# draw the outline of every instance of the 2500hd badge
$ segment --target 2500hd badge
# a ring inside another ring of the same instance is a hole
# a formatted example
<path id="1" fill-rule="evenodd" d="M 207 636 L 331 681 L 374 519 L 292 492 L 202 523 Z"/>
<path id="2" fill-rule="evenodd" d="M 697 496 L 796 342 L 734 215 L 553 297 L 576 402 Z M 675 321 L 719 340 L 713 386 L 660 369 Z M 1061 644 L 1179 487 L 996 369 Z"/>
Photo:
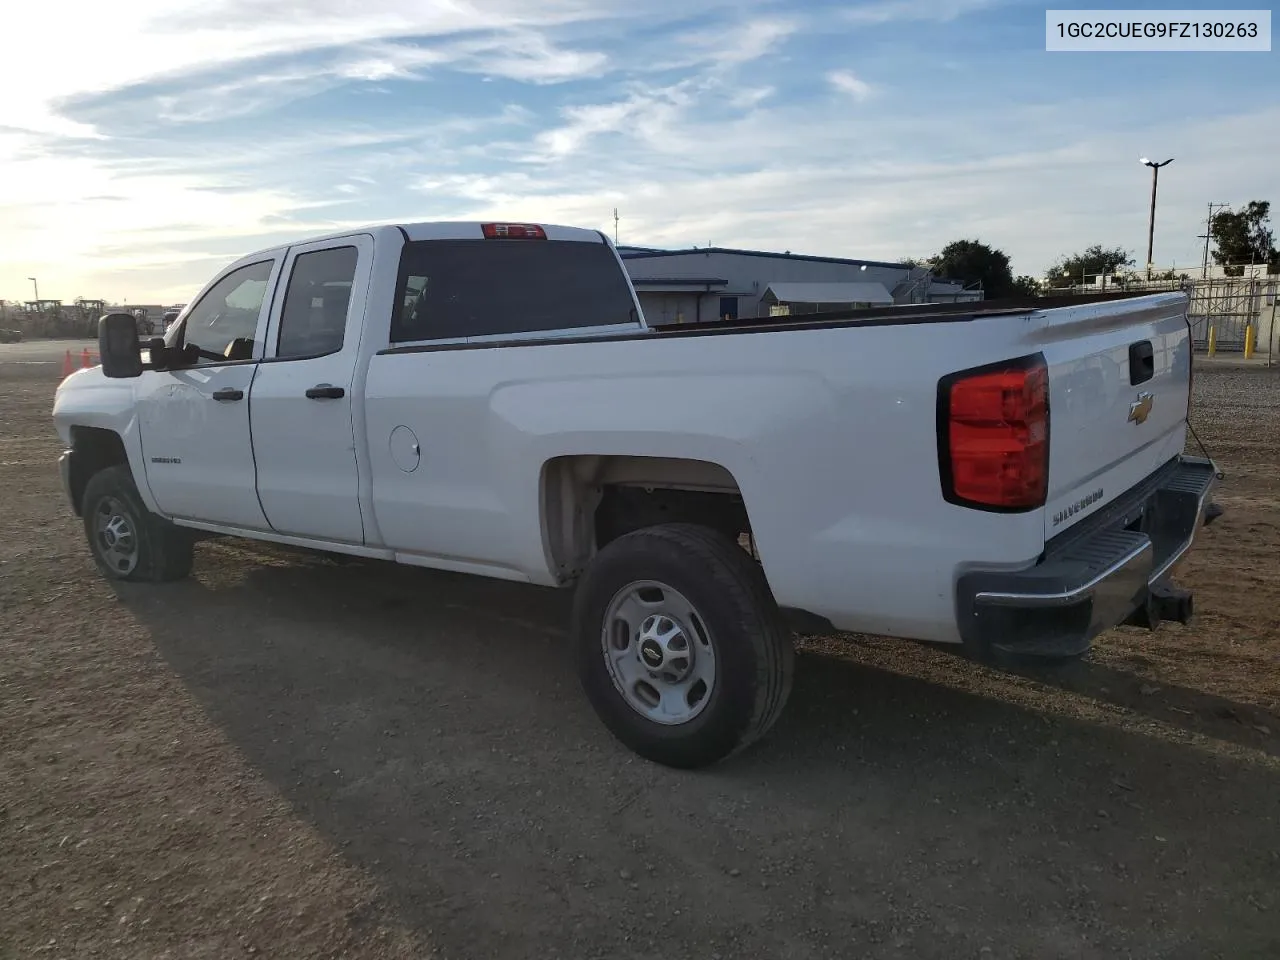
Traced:
<path id="1" fill-rule="evenodd" d="M 1104 495 L 1104 490 L 1099 488 L 1088 495 L 1056 512 L 1053 517 L 1053 525 L 1057 526 L 1066 520 L 1074 516 L 1102 499 Z"/>

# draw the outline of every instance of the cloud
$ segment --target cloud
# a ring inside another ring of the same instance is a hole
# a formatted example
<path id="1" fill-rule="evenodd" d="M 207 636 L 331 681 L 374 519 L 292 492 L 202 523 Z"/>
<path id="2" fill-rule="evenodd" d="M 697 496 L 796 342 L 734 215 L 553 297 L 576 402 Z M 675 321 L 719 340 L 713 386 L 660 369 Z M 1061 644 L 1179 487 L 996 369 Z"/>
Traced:
<path id="1" fill-rule="evenodd" d="M 1027 84 L 1008 97 L 1007 83 L 1023 66 L 947 41 L 937 52 L 902 62 L 926 24 L 980 12 L 988 0 L 877 0 L 852 7 L 784 9 L 767 0 L 363 0 L 355 14 L 337 0 L 311 0 L 306 13 L 263 0 L 137 0 L 112 11 L 85 6 L 83 33 L 54 30 L 67 15 L 48 3 L 20 6 L 14 27 L 28 36 L 66 36 L 55 71 L 40 43 L 18 45 L 6 65 L 25 82 L 0 101 L 0 294 L 25 289 L 22 278 L 36 274 L 53 294 L 183 300 L 219 264 L 251 249 L 371 222 L 503 216 L 612 228 L 612 209 L 620 208 L 622 240 L 652 245 L 721 244 L 889 259 L 933 252 L 955 237 L 977 235 L 1012 254 L 1018 272 L 1037 272 L 1062 253 L 1092 243 L 1144 246 L 1149 176 L 1132 159 L 1150 148 L 1180 157 L 1161 189 L 1156 259 L 1198 262 L 1205 200 L 1265 198 L 1280 140 L 1280 110 L 1255 108 L 1216 72 L 1201 115 L 1185 97 L 1177 119 L 1098 109 L 1091 67 L 1043 92 Z M 873 32 L 872 25 L 912 21 L 922 26 Z M 104 65 L 101 48 L 130 51 Z M 1176 100 L 1178 82 L 1160 88 Z M 1222 197 L 1223 181 L 1240 195 Z"/>
<path id="2" fill-rule="evenodd" d="M 92 135 L 93 129 L 66 119 L 63 108 L 73 101 L 151 82 L 168 81 L 266 58 L 348 49 L 357 53 L 326 68 L 348 78 L 381 79 L 397 75 L 436 56 L 422 48 L 378 42 L 417 38 L 460 38 L 452 53 L 497 76 L 561 78 L 600 68 L 597 55 L 556 49 L 538 35 L 538 29 L 608 16 L 634 15 L 621 0 L 362 0 L 357 13 L 336 0 L 309 2 L 303 17 L 295 7 L 262 0 L 134 0 L 125 4 L 75 4 L 75 29 L 66 30 L 67 6 L 47 3 L 21 4 L 7 14 L 6 26 L 12 36 L 58 38 L 57 69 L 50 68 L 46 43 L 11 44 L 4 63 L 9 77 L 23 77 L 22 95 L 0 99 L 0 126 L 67 136 Z M 465 34 L 506 34 L 502 39 L 466 38 Z M 128 50 L 128 56 L 102 57 L 102 50 Z"/>
<path id="3" fill-rule="evenodd" d="M 427 79 L 433 67 L 539 84 L 557 83 L 599 74 L 608 63 L 600 52 L 566 49 L 533 32 L 488 33 L 451 41 L 366 43 L 318 53 L 272 57 L 254 62 L 253 69 L 223 66 L 92 97 L 81 97 L 70 109 L 85 121 L 84 130 L 154 129 L 156 123 L 204 124 L 252 116 L 269 110 L 277 112 L 288 105 L 352 83 L 371 84 L 394 80 L 411 81 Z"/>
<path id="4" fill-rule="evenodd" d="M 858 4 L 845 10 L 842 17 L 848 22 L 865 25 L 878 25 L 897 22 L 916 21 L 949 22 L 971 13 L 999 5 L 1003 0 L 874 0 L 870 2 Z"/>
<path id="5" fill-rule="evenodd" d="M 799 29 L 800 23 L 796 18 L 750 18 L 728 29 L 716 29 L 683 33 L 678 42 L 693 53 L 695 63 L 709 62 L 725 68 L 755 61 L 773 51 Z"/>
<path id="6" fill-rule="evenodd" d="M 706 243 L 886 259 L 933 252 L 960 236 L 978 236 L 1012 254 L 1018 272 L 1039 273 L 1060 255 L 1094 242 L 1135 248 L 1145 239 L 1146 191 L 1130 145 L 1152 135 L 1125 122 L 1103 130 L 1080 104 L 1066 104 L 1059 110 L 982 115 L 990 135 L 982 148 L 964 156 L 947 156 L 938 143 L 954 143 L 951 132 L 977 123 L 977 116 L 931 117 L 930 150 L 908 146 L 918 137 L 919 118 L 833 125 L 827 116 L 794 108 L 758 111 L 747 118 L 709 123 L 696 116 L 671 118 L 668 133 L 678 142 L 698 142 L 705 148 L 694 158 L 670 165 L 646 151 L 641 156 L 587 140 L 571 165 L 479 175 L 460 174 L 432 186 L 455 201 L 451 212 L 464 220 L 503 216 L 612 229 L 611 208 L 620 207 L 624 243 L 672 247 Z M 1203 190 L 1219 190 L 1214 170 L 1232 169 L 1237 190 L 1262 194 L 1271 180 L 1268 157 L 1280 148 L 1280 109 L 1271 108 L 1250 114 L 1180 123 L 1174 153 L 1183 145 L 1196 150 L 1202 173 L 1162 190 L 1156 257 L 1162 264 L 1198 262 Z M 1266 140 L 1246 157 L 1232 146 L 1250 131 Z M 754 158 L 753 168 L 734 171 L 728 164 L 746 155 Z M 771 144 L 796 144 L 803 149 L 766 149 Z M 1001 145 L 1021 143 L 1013 152 Z"/>
<path id="7" fill-rule="evenodd" d="M 158 284 L 166 263 L 174 269 L 163 283 L 166 296 L 194 278 L 214 247 L 233 252 L 292 236 L 397 216 L 396 195 L 427 197 L 426 213 L 440 208 L 432 193 L 406 193 L 410 184 L 503 155 L 527 165 L 531 156 L 568 158 L 599 136 L 627 129 L 656 140 L 692 93 L 635 83 L 630 97 L 566 107 L 559 120 L 529 131 L 543 113 L 518 99 L 496 107 L 419 101 L 412 122 L 401 121 L 406 100 L 389 100 L 369 116 L 318 114 L 305 104 L 353 84 L 371 88 L 433 79 L 440 71 L 542 86 L 604 75 L 616 65 L 593 45 L 600 24 L 644 21 L 645 27 L 689 13 L 683 0 L 656 0 L 641 10 L 628 0 L 362 0 L 357 14 L 336 0 L 312 0 L 303 18 L 292 8 L 263 0 L 137 0 L 117 9 L 77 5 L 77 30 L 64 30 L 65 9 L 42 4 L 20 6 L 8 24 L 21 36 L 59 36 L 59 68 L 50 71 L 40 43 L 18 45 L 5 63 L 12 75 L 26 78 L 20 95 L 0 99 L 0 261 L 0 283 L 37 272 L 46 284 L 133 286 L 143 280 Z M 718 37 L 691 44 L 701 61 L 746 62 L 788 33 L 786 22 L 746 19 Z M 129 49 L 104 65 L 101 49 Z M 98 289 L 101 295 L 123 296 L 129 291 Z M 258 117 L 273 112 L 267 127 Z"/>
<path id="8" fill-rule="evenodd" d="M 892 260 L 932 252 L 959 236 L 976 236 L 1011 253 L 1017 272 L 1038 273 L 1061 254 L 1097 241 L 1136 250 L 1145 239 L 1147 181 L 1132 157 L 1154 134 L 1125 120 L 1108 129 L 1080 105 L 996 111 L 930 114 L 928 148 L 919 143 L 920 117 L 886 116 L 836 122 L 816 104 L 775 103 L 707 119 L 707 92 L 691 84 L 637 89 L 624 98 L 574 106 L 560 125 L 540 131 L 521 110 L 491 114 L 474 135 L 500 129 L 510 136 L 500 144 L 482 139 L 472 161 L 460 161 L 459 131 L 443 135 L 452 148 L 443 159 L 411 140 L 375 145 L 317 182 L 285 179 L 275 188 L 252 176 L 229 194 L 212 193 L 202 175 L 125 176 L 87 160 L 33 159 L 28 178 L 0 186 L 0 204 L 30 194 L 50 203 L 19 216 L 0 208 L 0 219 L 15 226 L 0 237 L 0 257 L 17 277 L 39 274 L 43 290 L 80 278 L 68 293 L 139 297 L 150 283 L 159 299 L 182 300 L 214 267 L 210 251 L 225 251 L 222 260 L 273 242 L 385 219 L 529 219 L 612 229 L 611 209 L 620 208 L 622 241 L 663 247 L 707 243 Z M 1238 116 L 1180 122 L 1169 153 L 1196 157 L 1196 167 L 1162 181 L 1156 257 L 1162 263 L 1198 263 L 1204 192 L 1221 193 L 1214 171 L 1231 170 L 1235 190 L 1263 195 L 1272 175 L 1267 158 L 1280 148 L 1280 110 L 1272 108 Z M 60 205 L 57 193 L 67 181 L 82 183 L 86 196 L 125 198 Z M 271 153 L 272 164 L 319 149 L 318 143 L 299 142 Z M 377 198 L 397 182 L 407 189 L 389 202 Z M 1242 153 L 1231 146 L 1247 135 L 1259 149 Z M 492 160 L 495 153 L 523 158 L 518 164 Z M 964 140 L 977 123 L 983 136 Z"/>
<path id="9" fill-rule="evenodd" d="M 849 96 L 858 101 L 863 101 L 869 98 L 873 92 L 872 86 L 848 70 L 837 70 L 829 72 L 826 76 L 829 83 L 838 91 Z"/>
<path id="10" fill-rule="evenodd" d="M 728 101 L 732 108 L 742 110 L 750 110 L 756 108 L 775 95 L 778 90 L 773 86 L 764 86 L 760 87 L 747 87 L 741 88 L 732 93 Z"/>
<path id="11" fill-rule="evenodd" d="M 601 52 L 566 49 L 556 45 L 535 31 L 513 31 L 450 45 L 443 51 L 455 69 L 532 83 L 552 83 L 600 75 L 608 66 L 608 58 Z"/>
<path id="12" fill-rule="evenodd" d="M 526 157 L 526 163 L 565 158 L 581 151 L 595 138 L 609 134 L 626 134 L 626 139 L 641 142 L 649 149 L 660 152 L 680 151 L 684 141 L 674 136 L 673 130 L 687 108 L 694 100 L 695 83 L 682 82 L 664 87 L 639 87 L 624 99 L 603 103 L 568 107 L 563 110 L 564 124 L 539 133 L 534 142 L 534 151 Z"/>
<path id="13" fill-rule="evenodd" d="M 645 149 L 670 156 L 695 147 L 696 139 L 677 131 L 694 105 L 703 106 L 718 97 L 727 109 L 740 111 L 753 109 L 774 94 L 774 87 L 744 87 L 730 75 L 733 68 L 762 58 L 798 29 L 795 20 L 751 19 L 730 29 L 702 31 L 681 36 L 681 45 L 689 50 L 690 63 L 702 64 L 702 71 L 689 71 L 688 78 L 669 85 L 632 84 L 629 95 L 613 101 L 565 107 L 561 112 L 563 123 L 536 136 L 534 153 L 525 157 L 526 161 L 561 159 L 583 150 L 593 139 L 608 135 L 625 135 L 625 140 L 641 143 Z M 663 63 L 664 70 L 672 65 L 670 61 Z"/>

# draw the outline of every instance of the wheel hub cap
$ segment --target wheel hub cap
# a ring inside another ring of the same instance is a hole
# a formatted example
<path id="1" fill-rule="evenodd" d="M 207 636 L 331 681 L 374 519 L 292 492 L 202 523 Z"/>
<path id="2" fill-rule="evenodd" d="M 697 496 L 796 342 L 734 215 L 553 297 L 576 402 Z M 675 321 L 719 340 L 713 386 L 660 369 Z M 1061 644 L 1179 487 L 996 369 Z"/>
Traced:
<path id="1" fill-rule="evenodd" d="M 119 502 L 111 497 L 101 501 L 96 512 L 95 529 L 98 551 L 103 561 L 121 574 L 130 574 L 138 563 L 137 543 L 130 519 Z"/>
<path id="2" fill-rule="evenodd" d="M 640 628 L 638 649 L 640 660 L 649 671 L 668 683 L 678 683 L 691 672 L 696 652 L 689 643 L 683 626 L 669 616 L 655 615 L 646 619 Z"/>
<path id="3" fill-rule="evenodd" d="M 671 725 L 689 722 L 705 708 L 716 682 L 715 649 L 704 622 L 690 602 L 675 589 L 654 580 L 631 583 L 618 592 L 607 607 L 602 632 L 602 647 L 614 686 L 631 708 L 655 722 Z"/>

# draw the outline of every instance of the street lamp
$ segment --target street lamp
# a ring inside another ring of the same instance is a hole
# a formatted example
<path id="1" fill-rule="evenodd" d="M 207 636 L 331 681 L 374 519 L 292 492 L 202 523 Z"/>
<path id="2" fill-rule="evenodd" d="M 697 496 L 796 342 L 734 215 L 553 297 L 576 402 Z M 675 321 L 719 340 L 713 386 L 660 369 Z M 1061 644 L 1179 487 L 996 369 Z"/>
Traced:
<path id="1" fill-rule="evenodd" d="M 1147 279 L 1150 280 L 1152 267 L 1153 257 L 1154 222 L 1159 169 L 1173 162 L 1173 158 L 1158 163 L 1142 156 L 1139 161 L 1152 169 L 1153 173 L 1149 223 L 1148 252 L 1146 262 Z"/>
<path id="2" fill-rule="evenodd" d="M 34 277 L 27 277 L 33 283 L 34 291 L 34 298 L 37 302 L 39 301 L 38 286 L 37 279 Z"/>

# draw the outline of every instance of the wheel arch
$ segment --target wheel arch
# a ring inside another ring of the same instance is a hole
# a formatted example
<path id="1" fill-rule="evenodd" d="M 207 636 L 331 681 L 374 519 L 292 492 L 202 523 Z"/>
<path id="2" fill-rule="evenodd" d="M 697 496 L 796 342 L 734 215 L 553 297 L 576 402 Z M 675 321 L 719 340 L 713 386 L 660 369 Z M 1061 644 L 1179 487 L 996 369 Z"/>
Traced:
<path id="1" fill-rule="evenodd" d="M 123 465 L 132 468 L 123 438 L 115 431 L 107 428 L 77 425 L 70 428 L 71 454 L 68 477 L 70 498 L 76 515 L 82 516 L 84 492 L 91 477 L 102 470 L 112 466 Z"/>
<path id="2" fill-rule="evenodd" d="M 599 549 L 632 530 L 674 522 L 696 523 L 716 529 L 735 539 L 751 532 L 750 520 L 738 480 L 727 466 L 710 460 L 676 457 L 597 454 L 576 454 L 551 457 L 542 464 L 540 491 L 542 536 L 549 566 L 561 582 L 575 581 Z"/>
<path id="3" fill-rule="evenodd" d="M 152 494 L 146 470 L 140 422 L 135 401 L 137 382 L 133 380 L 105 380 L 97 368 L 75 372 L 60 385 L 55 395 L 53 418 L 60 437 L 64 440 L 73 460 L 78 460 L 80 444 L 87 442 L 92 453 L 85 458 L 87 464 L 84 482 L 98 470 L 111 464 L 96 459 L 108 445 L 114 449 L 115 442 L 105 438 L 105 434 L 112 434 L 122 447 L 139 495 L 147 509 L 158 515 L 164 516 Z M 148 372 L 143 377 L 156 375 Z"/>

